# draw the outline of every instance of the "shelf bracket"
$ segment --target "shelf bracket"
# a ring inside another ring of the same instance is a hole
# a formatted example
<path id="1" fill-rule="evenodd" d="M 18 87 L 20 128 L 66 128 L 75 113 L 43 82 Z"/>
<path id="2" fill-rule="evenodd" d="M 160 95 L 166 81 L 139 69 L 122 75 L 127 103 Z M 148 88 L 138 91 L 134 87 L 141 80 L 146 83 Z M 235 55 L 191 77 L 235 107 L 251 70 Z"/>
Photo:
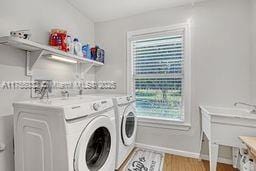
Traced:
<path id="1" fill-rule="evenodd" d="M 32 70 L 34 66 L 43 55 L 44 55 L 45 51 L 46 50 L 39 50 L 37 51 L 32 52 L 28 51 L 27 50 L 26 63 L 26 75 L 28 76 L 32 76 Z"/>
<path id="2" fill-rule="evenodd" d="M 94 64 L 92 63 L 85 69 L 82 71 L 82 63 L 80 63 L 81 71 L 81 77 L 84 77 L 85 75 L 86 74 L 93 68 Z"/>

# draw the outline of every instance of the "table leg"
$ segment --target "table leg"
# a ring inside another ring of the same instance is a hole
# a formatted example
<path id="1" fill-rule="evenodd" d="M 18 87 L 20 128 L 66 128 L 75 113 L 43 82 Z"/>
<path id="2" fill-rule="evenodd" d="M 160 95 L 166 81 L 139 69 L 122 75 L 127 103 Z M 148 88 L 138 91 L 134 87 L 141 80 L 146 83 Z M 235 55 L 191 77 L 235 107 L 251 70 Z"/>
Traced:
<path id="1" fill-rule="evenodd" d="M 200 136 L 200 149 L 199 147 L 200 151 L 200 157 L 199 159 L 201 162 L 202 158 L 201 154 L 202 150 L 203 140 L 204 133 L 205 132 L 201 131 Z"/>
<path id="2" fill-rule="evenodd" d="M 216 171 L 217 165 L 218 153 L 219 145 L 214 143 L 211 143 L 209 140 L 209 151 L 210 167 L 210 171 Z"/>

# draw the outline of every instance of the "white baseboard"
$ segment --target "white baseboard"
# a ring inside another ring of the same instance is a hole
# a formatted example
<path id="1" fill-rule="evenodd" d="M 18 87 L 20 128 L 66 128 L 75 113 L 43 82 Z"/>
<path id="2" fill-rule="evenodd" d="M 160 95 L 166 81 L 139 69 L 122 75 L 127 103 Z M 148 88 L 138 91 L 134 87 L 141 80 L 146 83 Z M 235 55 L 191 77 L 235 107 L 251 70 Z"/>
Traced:
<path id="1" fill-rule="evenodd" d="M 209 160 L 209 156 L 207 155 L 202 154 L 204 155 L 202 155 L 198 153 L 196 153 L 185 151 L 174 149 L 162 147 L 149 145 L 140 143 L 136 143 L 135 146 L 140 148 L 144 148 L 154 150 L 159 152 L 171 154 L 180 156 L 193 158 L 198 159 Z M 232 164 L 232 160 L 231 159 L 221 158 L 219 156 L 218 161 L 219 163 L 230 164 Z"/>
<path id="2" fill-rule="evenodd" d="M 218 157 L 218 162 L 221 163 L 232 165 L 233 163 L 232 159 L 222 158 L 223 157 Z M 204 160 L 209 160 L 209 155 L 203 154 L 202 155 L 201 153 L 200 158 Z"/>
<path id="3" fill-rule="evenodd" d="M 144 148 L 154 150 L 159 152 L 172 154 L 186 157 L 194 158 L 198 159 L 200 158 L 200 154 L 198 153 L 196 153 L 184 151 L 168 148 L 156 146 L 149 145 L 140 143 L 136 143 L 135 146 L 140 148 Z"/>

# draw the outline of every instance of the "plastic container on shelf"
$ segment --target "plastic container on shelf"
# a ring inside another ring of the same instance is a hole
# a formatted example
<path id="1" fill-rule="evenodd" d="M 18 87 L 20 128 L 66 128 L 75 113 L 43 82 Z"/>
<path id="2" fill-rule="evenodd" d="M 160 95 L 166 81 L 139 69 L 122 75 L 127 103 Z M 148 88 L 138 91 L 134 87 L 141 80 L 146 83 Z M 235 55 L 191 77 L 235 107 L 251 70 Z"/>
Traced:
<path id="1" fill-rule="evenodd" d="M 91 58 L 96 61 L 103 63 L 104 63 L 105 53 L 106 52 L 102 49 L 98 47 L 100 46 L 96 46 L 93 48 L 91 48 Z"/>
<path id="2" fill-rule="evenodd" d="M 74 44 L 74 54 L 78 56 L 83 57 L 82 46 L 82 45 L 76 37 L 73 42 Z"/>
<path id="3" fill-rule="evenodd" d="M 73 44 L 71 36 L 68 35 L 67 38 L 67 45 L 68 53 L 73 54 L 74 54 L 74 44 Z"/>
<path id="4" fill-rule="evenodd" d="M 102 49 L 99 49 L 99 51 L 100 51 L 98 55 L 100 56 L 97 56 L 97 61 L 102 62 L 100 63 L 104 63 L 105 53 L 106 52 Z"/>
<path id="5" fill-rule="evenodd" d="M 58 29 L 52 29 L 50 33 L 49 41 L 49 45 L 55 48 L 66 52 L 68 51 L 67 44 L 67 32 L 66 30 Z"/>
<path id="6" fill-rule="evenodd" d="M 90 52 L 91 50 L 91 59 L 96 60 L 97 58 L 97 47 L 92 47 L 94 48 L 91 48 Z"/>
<path id="7" fill-rule="evenodd" d="M 88 44 L 87 44 L 82 47 L 83 55 L 85 58 L 90 59 L 91 59 L 90 45 Z"/>

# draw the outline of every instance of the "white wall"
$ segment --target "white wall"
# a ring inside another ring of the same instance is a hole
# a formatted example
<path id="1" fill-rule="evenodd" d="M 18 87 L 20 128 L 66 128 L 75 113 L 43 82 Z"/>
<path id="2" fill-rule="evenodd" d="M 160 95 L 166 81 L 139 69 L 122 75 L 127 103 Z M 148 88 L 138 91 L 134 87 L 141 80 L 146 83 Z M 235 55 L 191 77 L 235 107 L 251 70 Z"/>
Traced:
<path id="1" fill-rule="evenodd" d="M 250 7 L 249 0 L 213 0 L 215 1 L 203 2 L 193 7 L 188 6 L 166 9 L 126 18 L 102 23 L 97 23 L 95 27 L 96 42 L 106 50 L 106 65 L 99 70 L 97 74 L 97 80 L 115 80 L 118 84 L 117 92 L 122 93 L 126 92 L 126 32 L 145 28 L 163 26 L 185 22 L 188 18 L 192 19 L 192 116 L 192 128 L 188 131 L 181 131 L 165 129 L 158 129 L 146 127 L 139 127 L 138 138 L 138 142 L 143 143 L 197 153 L 199 152 L 199 137 L 200 131 L 198 105 L 202 103 L 207 104 L 231 106 L 235 100 L 248 101 L 249 97 L 250 87 L 249 83 L 250 77 L 250 71 L 249 67 L 250 59 L 250 36 L 249 32 L 250 28 Z M 0 3 L 0 36 L 8 35 L 10 30 L 28 29 L 32 29 L 32 40 L 42 43 L 47 44 L 48 36 L 48 31 L 52 28 L 62 28 L 68 30 L 72 35 L 77 36 L 84 42 L 94 43 L 94 24 L 88 19 L 81 14 L 64 0 L 28 0 L 24 1 L 14 0 L 2 0 Z M 24 76 L 25 52 L 23 51 L 4 46 L 0 46 L 0 80 L 29 80 L 29 77 Z M 36 65 L 34 78 L 46 78 L 58 80 L 70 80 L 74 79 L 73 66 L 52 61 L 42 60 Z M 12 102 L 18 100 L 24 100 L 29 98 L 29 93 L 27 90 L 11 91 L 6 91 L 0 90 L 0 116 L 5 114 L 12 113 Z M 250 86 L 252 91 L 256 84 L 256 70 L 253 79 L 255 84 Z M 231 152 L 224 148 L 224 157 L 228 157 Z M 256 32 L 254 32 L 254 46 L 256 50 Z M 93 71 L 87 78 L 94 79 Z M 254 0 L 254 11 L 256 11 L 256 4 Z M 256 29 L 256 22 L 253 23 Z M 256 89 L 254 98 L 256 99 Z"/>
<path id="2" fill-rule="evenodd" d="M 48 33 L 51 28 L 62 28 L 68 30 L 71 35 L 79 38 L 84 43 L 94 43 L 94 23 L 88 19 L 73 7 L 65 0 L 27 0 L 23 1 L 17 0 L 1 0 L 0 5 L 0 36 L 7 36 L 11 30 L 31 29 L 32 33 L 32 40 L 45 44 L 48 44 Z M 25 53 L 24 51 L 1 45 L 0 46 L 0 81 L 29 80 L 30 78 L 25 76 L 25 72 L 24 68 L 25 64 Z M 39 78 L 59 80 L 61 81 L 72 80 L 74 79 L 74 66 L 49 60 L 41 60 L 37 65 L 36 63 L 33 79 Z M 30 99 L 29 90 L 0 90 L 0 116 L 13 113 L 12 104 L 15 101 Z M 7 152 L 0 152 L 0 170 L 11 171 L 12 166 L 8 163 L 4 162 L 11 154 L 11 149 L 9 148 Z M 11 147 L 10 142 L 10 138 L 6 139 L 7 132 L 2 132 L 2 129 L 0 132 L 0 141 L 6 141 L 9 147 Z M 88 79 L 94 79 L 94 72 L 87 76 Z M 9 130 L 10 128 L 4 127 L 3 130 Z M 10 127 L 13 125 L 9 124 Z"/>
<path id="3" fill-rule="evenodd" d="M 252 103 L 256 104 L 256 2 L 255 0 L 251 0 L 252 12 L 252 31 L 251 29 L 252 33 L 252 39 L 251 37 L 252 43 L 252 49 L 251 53 L 252 51 L 251 65 L 252 73 L 251 78 L 252 78 L 251 82 L 252 81 L 251 85 L 252 97 Z"/>
<path id="4" fill-rule="evenodd" d="M 73 7 L 65 0 L 28 0 L 24 1 L 16 0 L 2 0 L 0 4 L 0 36 L 7 36 L 11 30 L 30 29 L 32 32 L 32 40 L 41 43 L 48 44 L 49 30 L 53 28 L 62 28 L 68 30 L 70 35 L 80 38 L 81 42 L 94 43 L 94 23 L 88 19 Z M 29 80 L 29 77 L 24 76 L 25 56 L 25 52 L 23 51 L 0 45 L 0 80 L 8 81 L 9 80 Z M 59 80 L 61 81 L 74 79 L 73 71 L 75 67 L 71 65 L 48 60 L 41 60 L 35 67 L 34 78 L 41 78 Z M 23 100 L 29 98 L 28 91 L 4 91 L 0 90 L 0 115 L 4 113 L 12 113 L 12 102 L 16 100 Z M 94 79 L 93 74 L 90 76 Z"/>
<path id="5" fill-rule="evenodd" d="M 170 25 L 185 22 L 190 18 L 192 21 L 192 103 L 192 128 L 188 131 L 183 131 L 145 127 L 139 127 L 138 132 L 137 141 L 141 143 L 189 152 L 199 154 L 200 139 L 200 117 L 198 107 L 199 104 L 204 104 L 224 106 L 232 106 L 235 101 L 248 101 L 250 98 L 250 70 L 249 66 L 250 62 L 250 5 L 248 0 L 215 0 L 213 1 L 207 1 L 199 3 L 194 6 L 188 6 L 165 9 L 107 22 L 96 23 L 95 26 L 96 43 L 103 47 L 106 51 L 106 55 L 108 59 L 105 66 L 96 74 L 96 79 L 114 79 L 118 84 L 118 93 L 126 93 L 126 33 L 133 30 Z M 225 152 L 221 156 L 226 158 L 230 157 L 230 149 L 220 150 Z"/>

